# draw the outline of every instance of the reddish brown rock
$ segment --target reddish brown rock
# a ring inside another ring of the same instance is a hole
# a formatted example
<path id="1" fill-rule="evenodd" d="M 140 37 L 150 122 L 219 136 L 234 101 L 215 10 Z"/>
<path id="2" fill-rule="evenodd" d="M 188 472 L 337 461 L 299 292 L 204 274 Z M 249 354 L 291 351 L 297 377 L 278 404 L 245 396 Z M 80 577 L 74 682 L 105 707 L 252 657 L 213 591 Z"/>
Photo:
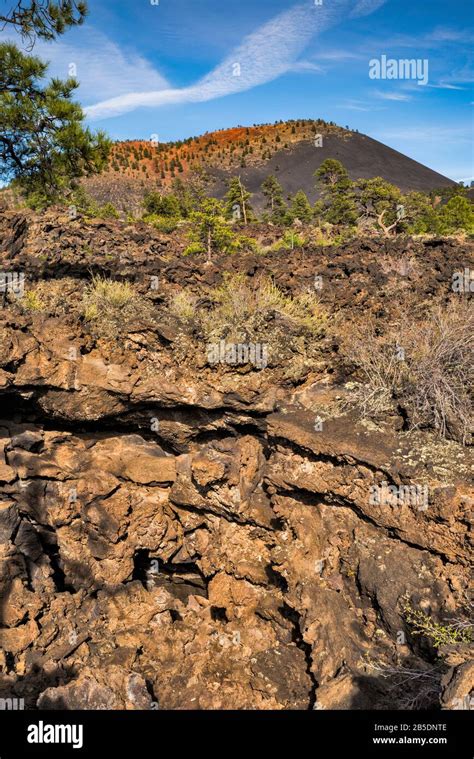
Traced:
<path id="1" fill-rule="evenodd" d="M 462 646 L 437 651 L 429 635 L 415 635 L 406 615 L 406 603 L 441 625 L 467 624 L 469 569 L 472 554 L 473 448 L 436 437 L 431 429 L 408 430 L 400 408 L 372 420 L 346 409 L 348 369 L 341 357 L 339 329 L 351 329 L 355 317 L 375 315 L 381 323 L 398 314 L 400 290 L 408 284 L 421 304 L 434 295 L 444 303 L 450 296 L 451 271 L 472 261 L 472 245 L 450 241 L 360 242 L 301 251 L 222 256 L 209 267 L 198 257 L 180 258 L 180 236 L 164 237 L 150 226 L 68 219 L 51 212 L 40 218 L 29 211 L 0 214 L 0 262 L 5 270 L 25 270 L 28 288 L 38 286 L 39 309 L 8 298 L 0 315 L 0 391 L 2 398 L 0 486 L 0 692 L 25 698 L 28 709 L 331 709 L 452 707 L 471 698 L 472 668 Z M 278 314 L 270 313 L 262 328 L 265 334 L 277 324 L 282 331 L 267 368 L 208 366 L 202 328 L 172 311 L 173 298 L 185 288 L 208 309 L 224 273 L 241 271 L 255 284 L 260 275 L 271 276 L 284 293 L 306 293 L 316 272 L 324 274 L 323 307 L 338 314 L 335 331 L 307 341 Z M 130 315 L 119 314 L 112 325 L 85 318 L 83 298 L 90 270 L 132 283 L 139 297 Z M 391 488 L 426 487 L 427 502 L 377 502 L 372 492 L 384 483 Z M 416 260 L 416 270 L 404 282 L 386 266 L 407 248 Z M 150 288 L 151 277 L 158 277 L 159 289 Z M 418 690 L 399 681 L 424 684 Z"/>

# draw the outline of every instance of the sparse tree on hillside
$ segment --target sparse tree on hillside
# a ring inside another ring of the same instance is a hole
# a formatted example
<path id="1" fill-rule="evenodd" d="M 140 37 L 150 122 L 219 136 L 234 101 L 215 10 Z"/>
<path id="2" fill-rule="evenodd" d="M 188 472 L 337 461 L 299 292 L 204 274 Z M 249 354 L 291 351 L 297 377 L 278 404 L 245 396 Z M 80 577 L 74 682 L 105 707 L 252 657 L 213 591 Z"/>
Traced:
<path id="1" fill-rule="evenodd" d="M 274 175 L 269 175 L 264 181 L 261 186 L 262 193 L 266 199 L 266 208 L 270 213 L 270 219 L 276 223 L 283 223 L 287 208 L 286 204 L 283 198 L 283 188 Z"/>
<path id="2" fill-rule="evenodd" d="M 193 209 L 198 209 L 199 207 L 207 196 L 206 192 L 211 182 L 211 177 L 203 167 L 195 163 L 192 167 L 186 178 L 186 185 L 192 198 Z"/>
<path id="3" fill-rule="evenodd" d="M 298 219 L 304 223 L 310 223 L 313 217 L 313 210 L 305 193 L 303 190 L 299 190 L 290 200 L 289 214 L 292 220 Z"/>
<path id="4" fill-rule="evenodd" d="M 252 214 L 252 209 L 249 201 L 252 196 L 251 194 L 242 183 L 240 176 L 231 179 L 228 185 L 228 191 L 225 197 L 227 214 L 228 218 L 235 218 L 234 215 L 235 207 L 239 206 L 243 221 L 246 226 Z"/>
<path id="5" fill-rule="evenodd" d="M 222 202 L 214 198 L 206 198 L 202 204 L 200 210 L 192 212 L 190 216 L 191 226 L 191 239 L 203 248 L 207 253 L 208 260 L 210 261 L 214 252 L 226 252 L 231 249 L 234 239 L 232 232 L 227 223 L 225 217 L 225 208 Z"/>
<path id="6" fill-rule="evenodd" d="M 346 169 L 341 162 L 335 159 L 326 159 L 315 173 L 319 186 L 322 187 L 321 198 L 315 205 L 315 216 L 334 225 L 354 226 L 357 220 L 357 208 L 354 193 L 354 186 L 350 179 Z"/>
<path id="7" fill-rule="evenodd" d="M 182 178 L 178 177 L 173 180 L 172 185 L 173 194 L 176 198 L 179 204 L 181 215 L 186 219 L 194 208 L 195 210 L 195 204 L 189 185 Z"/>
<path id="8" fill-rule="evenodd" d="M 144 198 L 143 204 L 148 214 L 155 214 L 159 216 L 171 217 L 178 218 L 182 215 L 179 200 L 174 194 L 169 194 L 165 195 L 157 192 L 148 192 Z"/>
<path id="9" fill-rule="evenodd" d="M 80 106 L 71 99 L 78 83 L 73 79 L 64 80 L 52 79 L 47 85 L 43 82 L 48 66 L 36 57 L 24 55 L 16 46 L 8 43 L 0 43 L 0 176 L 7 181 L 14 180 L 34 204 L 43 205 L 64 199 L 79 177 L 99 171 L 105 166 L 110 149 L 110 142 L 101 131 L 95 134 L 83 126 L 84 115 Z"/>
<path id="10" fill-rule="evenodd" d="M 386 237 L 394 231 L 401 220 L 397 211 L 397 207 L 402 205 L 401 201 L 402 195 L 398 187 L 388 182 L 381 177 L 376 177 L 369 179 L 361 179 L 356 184 L 358 192 L 358 200 L 362 211 L 363 217 L 374 220 Z"/>
<path id="11" fill-rule="evenodd" d="M 326 159 L 317 170 L 314 175 L 315 177 L 325 190 L 329 190 L 333 188 L 337 188 L 341 191 L 344 189 L 349 189 L 351 185 L 348 173 L 346 169 L 341 162 L 335 159 Z"/>
<path id="12" fill-rule="evenodd" d="M 205 192 L 209 179 L 204 170 L 196 168 L 184 179 L 177 177 L 172 182 L 172 192 L 168 197 L 172 196 L 178 202 L 178 212 L 171 214 L 184 218 L 188 218 L 192 211 L 199 209 L 206 196 Z M 158 210 L 153 212 L 159 213 Z"/>

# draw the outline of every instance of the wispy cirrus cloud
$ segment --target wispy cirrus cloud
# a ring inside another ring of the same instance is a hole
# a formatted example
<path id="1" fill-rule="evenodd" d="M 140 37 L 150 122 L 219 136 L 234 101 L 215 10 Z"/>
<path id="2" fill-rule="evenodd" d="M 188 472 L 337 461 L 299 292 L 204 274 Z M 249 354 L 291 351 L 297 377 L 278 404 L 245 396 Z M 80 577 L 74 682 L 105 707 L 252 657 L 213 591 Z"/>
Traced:
<path id="1" fill-rule="evenodd" d="M 430 87 L 436 89 L 459 90 L 464 90 L 465 88 L 460 86 L 445 82 L 440 82 L 436 84 L 433 84 L 429 83 L 425 86 Z"/>
<path id="2" fill-rule="evenodd" d="M 364 112 L 370 112 L 383 110 L 386 108 L 383 106 L 375 106 L 371 103 L 362 100 L 353 99 L 349 100 L 345 100 L 334 107 L 341 109 Z"/>
<path id="3" fill-rule="evenodd" d="M 202 102 L 245 91 L 275 79 L 298 66 L 298 58 L 313 37 L 349 16 L 356 17 L 369 14 L 384 4 L 387 0 L 332 0 L 331 4 L 316 6 L 307 2 L 297 5 L 273 18 L 244 39 L 242 43 L 211 72 L 193 85 L 181 88 L 162 87 L 123 93 L 85 108 L 88 118 L 95 120 L 109 118 L 143 107 L 157 107 L 176 103 Z"/>
<path id="4" fill-rule="evenodd" d="M 76 76 L 80 84 L 78 93 L 82 103 L 86 104 L 96 101 L 98 91 L 102 97 L 111 98 L 129 92 L 134 92 L 146 81 L 152 89 L 163 89 L 169 86 L 167 81 L 145 58 L 134 52 L 125 51 L 103 34 L 88 25 L 82 27 L 80 40 L 75 44 L 76 34 L 70 33 L 68 40 L 58 39 L 53 44 L 37 39 L 33 53 L 49 63 L 48 74 L 63 79 L 71 75 Z M 14 38 L 2 33 L 1 39 L 16 42 Z"/>
<path id="5" fill-rule="evenodd" d="M 399 102 L 407 102 L 412 99 L 410 95 L 404 93 L 396 92 L 385 92 L 380 90 L 373 93 L 377 98 L 384 100 Z"/>
<path id="6" fill-rule="evenodd" d="M 465 43 L 469 44 L 473 42 L 474 38 L 472 32 L 468 29 L 454 29 L 449 27 L 437 26 L 427 37 L 427 39 L 436 43 L 439 42 L 446 42 Z"/>
<path id="7" fill-rule="evenodd" d="M 411 142 L 416 141 L 420 141 L 424 142 L 432 140 L 439 143 L 450 144 L 457 144 L 461 142 L 471 143 L 472 139 L 472 129 L 470 124 L 466 125 L 452 127 L 432 126 L 423 124 L 406 127 L 397 128 L 383 131 L 378 134 L 378 139 L 394 140 L 392 139 L 406 140 Z"/>
<path id="8" fill-rule="evenodd" d="M 367 60 L 367 54 L 359 53 L 353 51 L 336 48 L 334 49 L 326 49 L 317 52 L 317 60 L 339 63 L 337 62 L 343 62 L 359 60 Z"/>
<path id="9" fill-rule="evenodd" d="M 325 68 L 317 64 L 310 60 L 302 60 L 296 62 L 289 67 L 288 71 L 299 73 L 325 73 Z"/>
<path id="10" fill-rule="evenodd" d="M 390 53 L 390 57 L 418 57 L 422 49 L 425 55 L 432 51 L 436 51 L 436 57 L 430 56 L 430 73 L 435 79 L 427 84 L 427 88 L 443 90 L 466 90 L 468 85 L 474 80 L 474 73 L 471 63 L 471 51 L 474 34 L 468 29 L 456 29 L 439 26 L 421 35 L 397 34 L 391 37 L 375 37 L 361 41 L 357 36 L 350 49 L 338 47 L 320 50 L 312 57 L 316 62 L 335 66 L 339 64 L 343 66 L 348 63 L 365 65 L 372 55 L 379 55 L 383 52 Z M 408 99 L 407 97 L 396 97 L 389 94 L 383 99 L 400 101 Z M 453 68 L 453 60 L 460 61 L 464 59 L 464 65 Z M 453 55 L 453 47 L 457 51 Z"/>
<path id="11" fill-rule="evenodd" d="M 438 49 L 443 46 L 462 45 L 471 45 L 474 40 L 473 32 L 468 29 L 454 29 L 446 27 L 436 27 L 431 31 L 421 35 L 399 34 L 384 40 L 383 44 L 388 48 Z"/>

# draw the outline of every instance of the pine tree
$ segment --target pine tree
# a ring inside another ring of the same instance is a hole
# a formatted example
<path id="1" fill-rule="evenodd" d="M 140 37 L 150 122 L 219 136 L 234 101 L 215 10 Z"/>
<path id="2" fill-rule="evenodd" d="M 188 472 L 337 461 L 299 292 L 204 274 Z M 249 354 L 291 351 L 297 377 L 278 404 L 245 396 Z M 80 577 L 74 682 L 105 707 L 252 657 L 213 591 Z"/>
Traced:
<path id="1" fill-rule="evenodd" d="M 240 209 L 244 224 L 248 223 L 249 219 L 253 214 L 251 206 L 249 202 L 252 195 L 245 187 L 242 182 L 240 176 L 231 179 L 228 185 L 228 191 L 225 197 L 226 205 L 226 210 L 228 218 L 233 218 L 234 212 L 237 205 Z"/>
<path id="2" fill-rule="evenodd" d="M 31 1 L 16 2 L 10 10 L 4 13 L 0 13 L 0 25 L 4 28 L 12 28 L 25 39 L 29 40 L 32 48 L 36 38 L 51 40 L 62 34 L 69 28 L 83 23 L 87 13 L 87 3 L 74 0 L 29 0 Z"/>
<path id="3" fill-rule="evenodd" d="M 325 188 L 337 187 L 340 190 L 350 187 L 350 180 L 347 171 L 341 162 L 335 159 L 326 159 L 317 170 L 314 175 L 320 184 Z"/>
<path id="4" fill-rule="evenodd" d="M 437 216 L 434 204 L 429 195 L 420 192 L 412 191 L 401 198 L 401 203 L 404 211 L 400 226 L 412 234 L 420 234 L 437 231 Z"/>
<path id="5" fill-rule="evenodd" d="M 172 193 L 165 195 L 155 192 L 148 192 L 144 198 L 143 204 L 148 214 L 155 214 L 161 216 L 177 218 L 181 217 L 181 210 L 178 198 Z"/>
<path id="6" fill-rule="evenodd" d="M 397 206 L 401 204 L 401 193 L 398 187 L 388 182 L 381 177 L 376 177 L 369 179 L 365 179 L 359 180 L 356 184 L 358 192 L 358 201 L 363 213 L 366 218 L 372 218 L 383 232 L 385 236 L 389 236 L 391 232 L 395 229 L 398 223 L 397 212 Z"/>
<path id="7" fill-rule="evenodd" d="M 354 186 L 350 179 L 347 171 L 341 162 L 335 159 L 326 159 L 320 166 L 314 175 L 322 189 L 322 200 L 316 204 L 315 211 L 319 217 L 332 224 L 341 224 L 345 226 L 353 226 L 357 220 L 357 206 L 354 191 Z"/>
<path id="8" fill-rule="evenodd" d="M 208 260 L 210 261 L 214 252 L 227 252 L 231 249 L 234 242 L 234 237 L 225 219 L 225 208 L 222 202 L 214 198 L 206 198 L 198 211 L 193 211 L 190 216 L 191 226 L 191 239 L 195 242 L 202 246 L 207 253 Z"/>
<path id="9" fill-rule="evenodd" d="M 438 215 L 439 223 L 439 231 L 443 234 L 449 234 L 458 232 L 464 230 L 471 234 L 474 232 L 474 209 L 471 202 L 468 198 L 457 195 L 451 198 L 440 210 Z"/>
<path id="10" fill-rule="evenodd" d="M 266 199 L 266 203 L 265 207 L 270 211 L 270 219 L 276 223 L 283 223 L 287 208 L 286 204 L 283 198 L 283 188 L 274 175 L 269 175 L 264 181 L 261 186 L 262 193 Z"/>
<path id="11" fill-rule="evenodd" d="M 75 185 L 78 178 L 98 171 L 105 167 L 111 144 L 101 131 L 95 134 L 83 126 L 84 115 L 79 105 L 71 99 L 77 83 L 73 78 L 65 81 L 54 79 L 47 84 L 43 83 L 48 66 L 36 57 L 24 55 L 14 44 L 0 42 L 0 176 L 7 181 L 14 181 L 34 204 L 43 205 L 63 199 Z"/>
<path id="12" fill-rule="evenodd" d="M 307 223 L 311 222 L 313 215 L 313 210 L 306 195 L 303 190 L 299 190 L 291 199 L 290 206 L 290 214 L 293 220 L 298 218 L 302 223 Z"/>

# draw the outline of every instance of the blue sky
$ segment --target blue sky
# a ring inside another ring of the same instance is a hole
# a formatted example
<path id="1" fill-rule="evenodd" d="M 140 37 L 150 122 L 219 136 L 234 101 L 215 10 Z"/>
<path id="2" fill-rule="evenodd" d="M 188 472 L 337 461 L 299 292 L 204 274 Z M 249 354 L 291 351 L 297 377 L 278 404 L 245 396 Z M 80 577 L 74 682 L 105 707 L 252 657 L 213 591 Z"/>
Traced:
<path id="1" fill-rule="evenodd" d="M 52 43 L 37 43 L 35 52 L 51 62 L 51 72 L 65 78 L 74 64 L 81 85 L 77 97 L 88 110 L 90 126 L 103 128 L 115 139 L 158 137 L 162 141 L 183 138 L 220 128 L 292 118 L 323 118 L 358 129 L 456 180 L 470 181 L 474 175 L 472 151 L 474 4 L 469 0 L 322 0 L 322 5 L 314 5 L 320 0 L 158 0 L 89 0 L 90 13 L 87 23 Z M 428 60 L 429 78 L 426 87 L 411 79 L 369 79 L 369 60 L 381 57 Z"/>

